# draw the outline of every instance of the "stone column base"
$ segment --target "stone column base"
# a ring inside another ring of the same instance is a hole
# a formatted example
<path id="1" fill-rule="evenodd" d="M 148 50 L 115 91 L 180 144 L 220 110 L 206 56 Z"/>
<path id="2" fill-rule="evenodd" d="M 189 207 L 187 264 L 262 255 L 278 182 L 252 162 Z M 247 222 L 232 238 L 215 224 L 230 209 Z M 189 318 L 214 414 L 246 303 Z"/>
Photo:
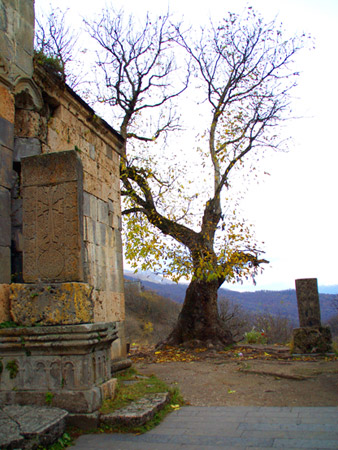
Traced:
<path id="1" fill-rule="evenodd" d="M 319 353 L 327 353 L 332 352 L 332 341 L 331 332 L 329 327 L 316 326 L 314 327 L 305 327 L 297 328 L 293 330 L 292 348 L 292 353 L 310 354 Z"/>
<path id="2" fill-rule="evenodd" d="M 5 404 L 48 405 L 62 408 L 73 413 L 91 413 L 99 409 L 104 399 L 114 395 L 115 382 L 111 377 L 111 358 L 110 351 L 111 343 L 117 339 L 117 331 L 114 323 L 97 323 L 91 324 L 13 328 L 0 329 L 0 403 Z"/>

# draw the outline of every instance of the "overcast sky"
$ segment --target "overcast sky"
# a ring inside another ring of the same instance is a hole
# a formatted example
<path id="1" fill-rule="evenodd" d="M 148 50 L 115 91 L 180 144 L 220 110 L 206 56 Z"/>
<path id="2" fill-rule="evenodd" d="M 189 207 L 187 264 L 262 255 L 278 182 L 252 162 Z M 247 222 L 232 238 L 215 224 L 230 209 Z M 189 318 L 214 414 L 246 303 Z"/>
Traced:
<path id="1" fill-rule="evenodd" d="M 257 186 L 252 186 L 242 206 L 249 220 L 254 223 L 258 240 L 265 242 L 266 257 L 271 262 L 262 275 L 258 277 L 256 289 L 281 289 L 294 288 L 294 279 L 316 277 L 320 285 L 338 284 L 337 258 L 338 252 L 338 220 L 337 189 L 338 147 L 336 135 L 338 126 L 337 122 L 338 86 L 337 79 L 338 67 L 337 48 L 338 0 L 254 0 L 250 2 L 238 0 L 209 0 L 205 2 L 183 0 L 113 0 L 113 6 L 143 17 L 146 10 L 156 14 L 163 14 L 168 8 L 186 21 L 195 24 L 205 24 L 209 17 L 217 20 L 228 11 L 240 12 L 248 3 L 267 19 L 278 18 L 290 34 L 305 32 L 311 34 L 315 41 L 315 49 L 304 52 L 298 60 L 302 72 L 296 94 L 298 98 L 294 108 L 295 115 L 304 117 L 287 125 L 287 132 L 292 138 L 288 153 L 275 153 L 263 161 L 263 168 L 271 174 Z M 75 28 L 81 27 L 81 17 L 93 18 L 105 5 L 107 0 L 52 0 L 52 7 L 69 8 Z M 36 12 L 49 5 L 48 0 L 35 0 Z M 252 285 L 243 285 L 242 289 L 249 290 Z M 237 284 L 230 288 L 241 289 Z"/>

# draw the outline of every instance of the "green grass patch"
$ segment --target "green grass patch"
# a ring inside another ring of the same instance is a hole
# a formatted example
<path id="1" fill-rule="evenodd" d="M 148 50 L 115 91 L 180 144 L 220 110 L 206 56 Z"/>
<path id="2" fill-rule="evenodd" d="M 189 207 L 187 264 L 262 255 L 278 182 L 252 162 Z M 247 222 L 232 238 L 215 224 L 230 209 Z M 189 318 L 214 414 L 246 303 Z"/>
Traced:
<path id="1" fill-rule="evenodd" d="M 114 398 L 105 400 L 100 409 L 100 413 L 106 414 L 126 406 L 132 402 L 141 398 L 150 393 L 154 393 L 171 392 L 168 386 L 154 375 L 144 378 L 133 369 L 129 369 L 120 374 L 117 375 L 118 382 Z M 124 384 L 123 381 L 134 381 L 134 384 Z"/>
<path id="2" fill-rule="evenodd" d="M 127 433 L 142 434 L 152 429 L 161 423 L 166 416 L 171 412 L 179 408 L 185 404 L 184 400 L 179 392 L 177 388 L 171 389 L 167 387 L 166 391 L 168 391 L 170 395 L 170 402 L 154 415 L 154 417 L 143 425 L 137 426 L 129 426 L 117 425 L 113 426 L 103 425 L 93 432 L 102 433 Z M 164 392 L 162 391 L 156 391 L 159 392 Z"/>
<path id="3" fill-rule="evenodd" d="M 55 443 L 47 447 L 42 446 L 38 446 L 37 449 L 38 450 L 62 450 L 70 446 L 73 442 L 72 438 L 68 433 L 64 433 Z"/>
<path id="4" fill-rule="evenodd" d="M 177 388 L 171 388 L 164 382 L 153 375 L 146 377 L 142 376 L 134 368 L 130 368 L 116 375 L 118 382 L 114 399 L 107 399 L 103 404 L 100 410 L 101 413 L 106 414 L 126 406 L 132 402 L 141 398 L 150 393 L 156 393 L 169 392 L 170 398 L 169 402 L 165 407 L 155 414 L 153 418 L 145 424 L 141 426 L 128 427 L 119 425 L 117 426 L 108 426 L 104 425 L 94 432 L 105 433 L 105 432 L 136 433 L 143 433 L 150 430 L 160 423 L 168 413 L 184 405 L 184 401 Z M 136 381 L 132 384 L 124 384 L 123 381 Z"/>

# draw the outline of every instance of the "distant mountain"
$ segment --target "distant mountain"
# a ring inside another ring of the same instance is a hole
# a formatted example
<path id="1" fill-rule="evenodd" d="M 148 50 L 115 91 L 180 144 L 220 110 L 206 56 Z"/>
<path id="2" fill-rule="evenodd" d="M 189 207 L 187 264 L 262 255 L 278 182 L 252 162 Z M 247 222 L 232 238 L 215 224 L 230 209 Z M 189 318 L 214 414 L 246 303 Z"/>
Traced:
<path id="1" fill-rule="evenodd" d="M 239 292 L 221 288 L 219 291 L 219 298 L 227 298 L 233 302 L 241 305 L 243 309 L 252 313 L 258 313 L 267 312 L 276 315 L 281 315 L 287 317 L 291 320 L 298 322 L 298 314 L 296 294 L 295 290 L 270 291 L 264 290 L 253 292 Z M 141 281 L 145 289 L 155 291 L 160 295 L 171 299 L 179 303 L 183 303 L 186 289 L 188 285 L 179 283 L 167 282 L 167 280 L 153 282 L 144 277 Z M 335 295 L 324 293 L 320 293 L 321 317 L 323 323 L 337 312 L 332 305 Z M 124 278 L 131 280 L 140 279 L 139 274 L 127 273 Z"/>
<path id="2" fill-rule="evenodd" d="M 331 285 L 329 286 L 319 286 L 318 290 L 319 290 L 320 294 L 321 293 L 329 294 L 338 295 L 338 285 Z"/>
<path id="3" fill-rule="evenodd" d="M 154 273 L 150 271 L 139 271 L 135 273 L 135 272 L 129 270 L 125 270 L 124 273 L 125 278 L 130 279 L 135 279 L 148 282 L 155 283 L 172 285 L 176 285 L 176 283 L 172 281 Z"/>

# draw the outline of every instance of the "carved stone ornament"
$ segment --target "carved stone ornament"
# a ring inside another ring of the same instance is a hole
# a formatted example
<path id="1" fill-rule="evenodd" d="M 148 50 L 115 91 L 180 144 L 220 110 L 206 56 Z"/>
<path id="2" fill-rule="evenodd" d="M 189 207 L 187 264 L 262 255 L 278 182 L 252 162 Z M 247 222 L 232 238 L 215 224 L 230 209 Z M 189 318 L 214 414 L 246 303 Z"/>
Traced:
<path id="1" fill-rule="evenodd" d="M 38 111 L 42 109 L 43 105 L 43 99 L 40 90 L 33 80 L 26 78 L 18 78 L 15 83 L 14 89 L 14 93 L 16 98 L 16 106 L 20 108 L 27 109 L 37 110 Z"/>
<path id="2" fill-rule="evenodd" d="M 0 377 L 0 404 L 28 404 L 45 405 L 47 391 L 51 394 L 52 401 L 51 406 L 59 407 L 74 413 L 90 413 L 97 410 L 101 405 L 104 399 L 107 386 L 111 380 L 111 343 L 117 339 L 117 331 L 115 323 L 97 323 L 76 325 L 16 328 L 0 329 L 0 358 L 2 370 Z"/>

